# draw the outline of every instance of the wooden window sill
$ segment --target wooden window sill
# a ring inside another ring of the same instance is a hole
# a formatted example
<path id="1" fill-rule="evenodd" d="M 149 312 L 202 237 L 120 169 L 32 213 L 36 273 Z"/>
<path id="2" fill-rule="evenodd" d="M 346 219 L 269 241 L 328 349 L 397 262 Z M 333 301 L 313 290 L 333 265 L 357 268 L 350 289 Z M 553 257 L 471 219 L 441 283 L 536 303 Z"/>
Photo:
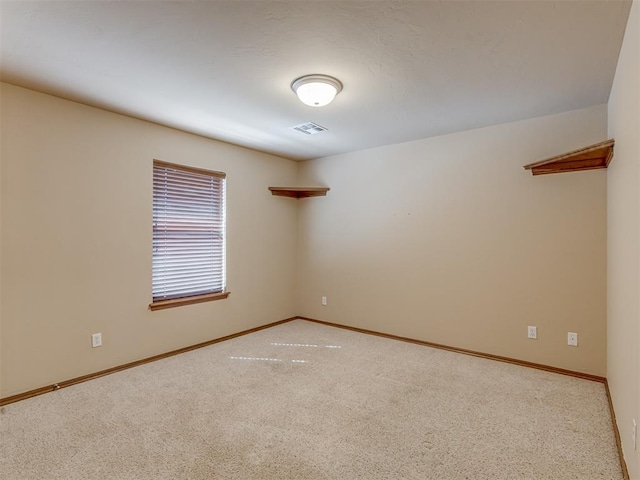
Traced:
<path id="1" fill-rule="evenodd" d="M 169 308 L 211 301 L 226 299 L 230 294 L 230 292 L 223 292 L 219 293 L 215 293 L 182 298 L 160 301 L 153 302 L 148 306 L 152 311 Z"/>

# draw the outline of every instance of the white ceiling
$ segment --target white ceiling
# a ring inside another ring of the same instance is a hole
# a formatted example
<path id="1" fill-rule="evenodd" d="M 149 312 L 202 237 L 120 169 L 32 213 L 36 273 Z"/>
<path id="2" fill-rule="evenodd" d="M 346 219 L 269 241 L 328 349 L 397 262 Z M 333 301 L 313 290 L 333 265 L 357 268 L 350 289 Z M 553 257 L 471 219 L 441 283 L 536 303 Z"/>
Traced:
<path id="1" fill-rule="evenodd" d="M 0 6 L 1 23 L 0 74 L 4 81 L 292 159 L 307 159 L 421 138 L 607 103 L 631 1 L 610 0 L 590 1 L 333 1 L 309 0 L 283 1 L 1 1 Z M 344 89 L 328 107 L 315 108 L 301 104 L 290 89 L 291 82 L 299 76 L 313 73 L 332 75 L 343 81 Z M 311 137 L 290 128 L 310 120 L 329 129 Z"/>

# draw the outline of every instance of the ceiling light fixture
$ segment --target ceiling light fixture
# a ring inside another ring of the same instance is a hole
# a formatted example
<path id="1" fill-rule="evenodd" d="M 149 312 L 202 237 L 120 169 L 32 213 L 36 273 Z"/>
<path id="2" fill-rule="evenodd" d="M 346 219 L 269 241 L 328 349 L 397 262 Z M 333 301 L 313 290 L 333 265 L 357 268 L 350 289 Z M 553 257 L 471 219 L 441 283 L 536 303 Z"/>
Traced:
<path id="1" fill-rule="evenodd" d="M 305 104 L 314 107 L 319 107 L 327 105 L 332 102 L 336 95 L 342 90 L 343 86 L 341 82 L 336 78 L 325 75 L 315 74 L 303 76 L 297 79 L 292 82 L 291 87 L 301 101 Z"/>

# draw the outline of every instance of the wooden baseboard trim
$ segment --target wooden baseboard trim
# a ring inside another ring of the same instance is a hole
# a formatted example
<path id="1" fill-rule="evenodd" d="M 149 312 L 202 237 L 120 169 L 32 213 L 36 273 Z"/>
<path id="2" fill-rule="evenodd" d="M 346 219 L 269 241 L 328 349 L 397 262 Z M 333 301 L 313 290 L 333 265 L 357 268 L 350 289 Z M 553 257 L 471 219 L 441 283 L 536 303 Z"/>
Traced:
<path id="1" fill-rule="evenodd" d="M 623 453 L 620 435 L 617 424 L 614 407 L 606 377 L 602 377 L 584 373 L 516 359 L 480 352 L 404 337 L 384 333 L 335 323 L 318 320 L 307 317 L 300 316 L 296 318 L 316 323 L 352 331 L 401 341 L 436 348 L 453 352 L 512 364 L 541 370 L 598 382 L 604 385 L 614 431 L 614 434 L 624 480 L 630 480 L 630 478 Z"/>
<path id="2" fill-rule="evenodd" d="M 329 322 L 302 316 L 295 316 L 215 339 L 139 360 L 63 381 L 50 385 L 0 399 L 0 406 L 2 406 L 80 383 L 124 370 L 207 346 L 227 340 L 252 333 L 294 320 L 300 319 L 316 323 L 357 332 L 401 341 L 483 358 L 551 372 L 604 383 L 606 387 L 611 409 L 613 416 L 613 407 L 606 382 L 606 378 L 589 374 L 511 358 L 420 340 Z M 619 434 L 616 426 L 617 442 L 620 442 Z"/>
<path id="3" fill-rule="evenodd" d="M 623 454 L 622 447 L 613 404 L 607 378 L 584 373 L 516 359 L 419 340 L 320 320 L 302 316 L 295 316 L 211 340 L 153 356 L 93 373 L 74 378 L 50 385 L 0 399 L 0 407 L 84 382 L 141 365 L 184 353 L 252 333 L 279 325 L 298 319 L 352 331 L 444 350 L 546 371 L 598 382 L 604 384 L 612 421 L 617 448 L 624 480 L 630 480 L 629 474 Z"/>
<path id="4" fill-rule="evenodd" d="M 6 405 L 54 391 L 94 379 L 148 363 L 184 353 L 252 333 L 295 320 L 300 317 L 292 317 L 285 319 L 211 340 L 153 356 L 114 367 L 63 381 L 50 385 L 0 399 L 0 407 Z"/>
<path id="5" fill-rule="evenodd" d="M 296 318 L 308 321 L 352 331 L 401 341 L 440 349 L 463 354 L 517 365 L 560 374 L 603 383 L 606 383 L 606 378 L 594 375 L 526 361 L 470 350 L 459 348 L 441 344 L 404 337 L 340 324 L 300 316 Z"/>
<path id="6" fill-rule="evenodd" d="M 621 466 L 624 480 L 630 480 L 630 478 L 627 467 L 626 462 L 624 458 L 622 447 L 621 439 L 618 427 L 612 399 L 609 387 L 608 382 L 605 378 L 604 384 L 612 421 L 616 443 L 617 448 Z"/>

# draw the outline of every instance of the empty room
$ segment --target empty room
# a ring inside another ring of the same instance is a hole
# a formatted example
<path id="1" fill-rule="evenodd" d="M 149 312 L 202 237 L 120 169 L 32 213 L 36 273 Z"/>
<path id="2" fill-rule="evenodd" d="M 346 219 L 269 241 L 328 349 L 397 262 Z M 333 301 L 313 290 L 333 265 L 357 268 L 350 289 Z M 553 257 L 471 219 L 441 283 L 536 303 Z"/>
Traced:
<path id="1" fill-rule="evenodd" d="M 0 0 L 0 478 L 9 480 L 74 479 L 219 479 L 640 480 L 640 179 L 640 0 L 377 1 L 361 0 L 62 1 Z"/>

